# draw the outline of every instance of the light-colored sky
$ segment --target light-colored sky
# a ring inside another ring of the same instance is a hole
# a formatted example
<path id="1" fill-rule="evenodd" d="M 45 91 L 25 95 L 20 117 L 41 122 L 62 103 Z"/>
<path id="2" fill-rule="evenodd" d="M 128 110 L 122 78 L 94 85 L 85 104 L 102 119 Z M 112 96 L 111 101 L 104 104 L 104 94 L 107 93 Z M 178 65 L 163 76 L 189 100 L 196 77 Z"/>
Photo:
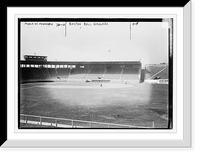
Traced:
<path id="1" fill-rule="evenodd" d="M 37 56 L 38 55 L 43 55 L 48 56 L 48 61 L 54 61 L 52 60 L 63 61 L 120 61 L 118 60 L 127 61 L 136 61 L 141 60 L 142 64 L 150 64 L 168 62 L 168 39 L 166 22 L 139 22 L 138 25 L 132 25 L 134 23 L 131 23 L 131 30 L 130 29 L 130 22 L 98 22 L 98 24 L 104 23 L 101 25 L 94 25 L 95 22 L 72 22 L 68 22 L 65 28 L 65 22 L 21 22 L 21 60 L 24 60 L 23 55 L 34 55 L 35 52 Z M 130 37 L 130 31 L 131 33 L 131 40 Z M 62 24 L 59 26 L 57 25 Z"/>

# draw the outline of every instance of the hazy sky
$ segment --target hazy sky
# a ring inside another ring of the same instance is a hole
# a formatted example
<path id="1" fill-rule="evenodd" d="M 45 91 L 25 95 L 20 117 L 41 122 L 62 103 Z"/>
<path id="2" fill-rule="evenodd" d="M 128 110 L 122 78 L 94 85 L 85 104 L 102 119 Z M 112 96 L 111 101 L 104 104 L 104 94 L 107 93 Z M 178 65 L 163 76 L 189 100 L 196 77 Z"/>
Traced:
<path id="1" fill-rule="evenodd" d="M 133 23 L 127 22 L 84 22 L 67 22 L 67 24 L 64 22 L 21 22 L 21 59 L 24 60 L 23 55 L 43 55 L 48 56 L 48 61 L 95 61 L 117 61 L 122 60 L 133 61 L 137 61 L 141 60 L 142 64 L 161 63 L 168 62 L 168 42 L 167 29 L 166 22 L 139 22 L 138 25 L 133 25 Z M 131 31 L 130 28 L 130 23 L 131 25 Z"/>

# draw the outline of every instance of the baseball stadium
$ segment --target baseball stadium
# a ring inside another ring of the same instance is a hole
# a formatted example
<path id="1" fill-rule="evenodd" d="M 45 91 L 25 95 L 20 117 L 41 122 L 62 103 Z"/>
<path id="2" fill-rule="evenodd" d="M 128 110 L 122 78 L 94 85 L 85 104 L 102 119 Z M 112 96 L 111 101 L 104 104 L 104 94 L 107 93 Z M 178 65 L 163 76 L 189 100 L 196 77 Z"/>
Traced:
<path id="1" fill-rule="evenodd" d="M 19 114 L 20 118 L 19 123 L 19 128 L 101 128 L 157 128 L 168 128 L 169 121 L 168 114 L 169 114 L 168 107 L 168 64 L 163 63 L 159 64 L 146 64 L 143 69 L 141 61 L 48 61 L 47 56 L 29 55 L 24 55 L 24 60 L 21 60 L 19 66 L 20 94 Z"/>
<path id="2" fill-rule="evenodd" d="M 170 18 L 104 18 L 43 18 L 22 18 L 18 20 L 18 100 L 18 129 L 70 129 L 74 128 L 81 129 L 172 129 L 172 82 L 173 62 L 172 58 L 173 50 L 173 20 Z"/>

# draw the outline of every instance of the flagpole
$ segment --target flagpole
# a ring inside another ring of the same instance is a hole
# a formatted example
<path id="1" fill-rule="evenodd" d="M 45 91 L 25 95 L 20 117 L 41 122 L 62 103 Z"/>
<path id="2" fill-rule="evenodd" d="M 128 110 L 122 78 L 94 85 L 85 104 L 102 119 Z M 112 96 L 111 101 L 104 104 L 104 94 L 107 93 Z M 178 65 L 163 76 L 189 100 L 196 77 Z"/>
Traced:
<path id="1" fill-rule="evenodd" d="M 66 36 L 67 26 L 67 22 L 65 22 L 65 38 Z"/>

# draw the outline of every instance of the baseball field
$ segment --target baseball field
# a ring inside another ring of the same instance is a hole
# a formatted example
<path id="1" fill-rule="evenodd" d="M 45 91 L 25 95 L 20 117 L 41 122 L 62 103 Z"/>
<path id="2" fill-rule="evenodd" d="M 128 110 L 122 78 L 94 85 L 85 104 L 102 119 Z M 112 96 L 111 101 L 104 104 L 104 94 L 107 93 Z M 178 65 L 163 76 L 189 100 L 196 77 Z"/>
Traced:
<path id="1" fill-rule="evenodd" d="M 83 81 L 69 81 L 65 82 L 59 81 L 57 82 L 46 82 L 32 83 L 20 84 L 20 106 L 19 113 L 22 114 L 42 116 L 78 120 L 100 122 L 138 126 L 151 126 L 153 121 L 155 128 L 168 128 L 168 85 L 164 84 L 131 83 L 127 82 L 95 83 L 91 82 L 87 83 Z M 27 124 L 20 124 L 20 128 L 25 128 Z"/>

